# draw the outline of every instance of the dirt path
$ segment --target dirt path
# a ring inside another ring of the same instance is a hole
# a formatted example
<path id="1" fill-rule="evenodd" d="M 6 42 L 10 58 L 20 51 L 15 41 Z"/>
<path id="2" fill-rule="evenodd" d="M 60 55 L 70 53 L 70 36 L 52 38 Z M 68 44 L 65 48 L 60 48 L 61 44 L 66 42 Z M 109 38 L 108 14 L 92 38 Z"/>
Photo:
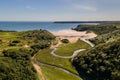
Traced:
<path id="1" fill-rule="evenodd" d="M 82 51 L 87 50 L 85 49 L 81 49 L 74 51 L 73 55 L 71 56 L 62 56 L 55 54 L 55 51 L 59 49 L 55 47 L 54 48 L 50 53 L 52 55 L 59 58 L 74 58 L 76 56 Z M 92 47 L 94 47 L 94 44 L 90 42 L 91 41 L 84 39 L 86 38 L 81 38 L 79 39 L 87 43 L 88 44 Z"/>
<path id="2" fill-rule="evenodd" d="M 38 80 L 46 80 L 43 74 L 42 75 L 42 71 L 39 65 L 34 63 L 33 64 L 33 65 L 37 72 L 40 79 Z"/>
<path id="3" fill-rule="evenodd" d="M 90 41 L 85 39 L 86 38 L 81 38 L 79 39 L 85 42 L 91 46 L 92 47 L 96 46 L 91 42 Z"/>
<path id="4" fill-rule="evenodd" d="M 58 48 L 54 48 L 50 53 L 52 55 L 59 58 L 75 58 L 73 57 L 77 56 L 78 53 L 85 50 L 87 49 L 81 49 L 74 51 L 74 52 L 72 56 L 61 56 L 54 53 L 57 49 L 58 51 Z"/>
<path id="5" fill-rule="evenodd" d="M 32 59 L 35 60 L 35 64 L 34 62 L 33 65 L 35 68 L 37 72 L 40 77 L 40 80 L 46 80 L 43 74 L 42 75 L 42 71 L 39 65 L 45 65 L 53 67 L 63 71 L 77 77 L 81 80 L 83 79 L 79 78 L 81 77 L 63 68 L 58 67 L 50 64 L 42 63 L 36 60 L 37 59 L 33 57 Z M 87 49 L 81 49 L 74 51 L 73 55 L 71 56 L 60 56 L 55 54 L 54 51 L 56 51 L 58 46 L 62 44 L 61 43 L 60 41 L 57 45 L 51 46 L 52 47 L 50 48 L 54 50 L 49 54 L 51 54 L 56 57 L 63 58 L 72 58 L 76 56 L 79 52 L 86 50 Z M 92 47 L 94 47 L 94 43 L 93 45 L 90 41 L 86 40 L 88 37 L 86 38 L 81 38 L 79 39 L 87 43 Z M 75 38 L 77 39 L 73 38 L 75 39 L 72 38 L 73 40 L 70 41 L 75 41 L 80 38 L 78 37 Z M 97 36 L 92 34 L 93 36 L 89 38 L 91 38 Z M 38 54 L 37 52 L 34 56 Z M 71 39 L 71 37 L 69 38 Z"/>
<path id="6" fill-rule="evenodd" d="M 37 71 L 39 80 L 46 80 L 42 72 L 42 70 L 40 66 L 39 67 L 39 63 L 38 65 L 37 63 L 33 61 L 32 63 L 36 71 Z M 36 55 L 39 53 L 39 52 L 35 54 L 32 58 L 32 60 L 34 60 Z"/>
<path id="7" fill-rule="evenodd" d="M 76 74 L 71 72 L 71 71 L 68 70 L 54 65 L 41 62 L 40 62 L 36 59 L 35 58 L 35 63 L 39 65 L 44 65 L 52 67 L 60 70 L 66 72 L 66 73 L 76 77 L 80 79 L 81 80 L 83 80 L 80 76 Z"/>
<path id="8" fill-rule="evenodd" d="M 39 74 L 40 75 L 41 75 L 42 80 L 46 80 L 45 79 L 39 66 L 37 65 L 45 65 L 53 67 L 63 71 L 74 76 L 75 76 L 81 80 L 83 79 L 81 78 L 80 77 L 80 76 L 73 73 L 63 68 L 53 65 L 41 62 L 40 62 L 35 58 L 33 57 L 35 61 L 36 64 L 33 64 L 35 68 Z M 76 56 L 79 52 L 86 50 L 87 49 L 81 49 L 74 51 L 73 55 L 71 56 L 60 56 L 55 54 L 54 51 L 58 50 L 56 49 L 58 48 L 52 47 L 54 48 L 52 52 L 49 54 L 51 54 L 56 57 L 63 58 L 72 58 Z M 87 40 L 83 38 L 81 38 L 79 39 L 87 43 L 92 47 L 94 47 L 94 44 Z"/>

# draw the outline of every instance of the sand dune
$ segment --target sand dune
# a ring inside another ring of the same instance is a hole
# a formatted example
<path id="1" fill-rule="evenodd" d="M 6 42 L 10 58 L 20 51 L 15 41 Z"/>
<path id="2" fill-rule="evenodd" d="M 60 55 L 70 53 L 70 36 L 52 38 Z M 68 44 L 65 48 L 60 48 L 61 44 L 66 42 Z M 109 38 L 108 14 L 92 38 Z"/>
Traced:
<path id="1" fill-rule="evenodd" d="M 93 38 L 97 36 L 96 34 L 92 32 L 90 33 L 86 33 L 86 31 L 77 31 L 69 29 L 70 30 L 63 30 L 52 32 L 51 33 L 57 37 L 59 37 L 61 39 L 69 39 L 70 42 L 75 42 L 80 38 L 89 39 Z"/>

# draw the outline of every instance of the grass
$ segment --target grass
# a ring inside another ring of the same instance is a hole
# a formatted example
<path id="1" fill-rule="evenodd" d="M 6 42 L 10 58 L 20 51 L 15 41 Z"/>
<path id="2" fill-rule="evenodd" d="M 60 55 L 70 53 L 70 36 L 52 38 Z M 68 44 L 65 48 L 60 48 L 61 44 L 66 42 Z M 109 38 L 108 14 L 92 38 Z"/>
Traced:
<path id="1" fill-rule="evenodd" d="M 55 51 L 56 54 L 62 56 L 72 56 L 74 51 L 79 49 L 83 49 L 86 48 L 84 49 L 90 48 L 89 44 L 88 44 L 83 41 L 79 40 L 75 43 L 61 44 L 63 45 L 61 45 L 58 50 Z"/>
<path id="2" fill-rule="evenodd" d="M 76 74 L 78 74 L 74 67 L 73 67 L 71 63 L 71 59 L 66 59 L 55 57 L 49 53 L 53 50 L 52 49 L 48 49 L 50 48 L 42 50 L 35 56 L 37 59 L 38 60 L 41 62 L 44 62 L 45 63 L 54 65 L 60 67 L 64 68 Z M 59 48 L 55 53 L 62 56 L 71 56 L 75 50 L 82 49 L 90 48 L 90 46 L 86 43 L 83 41 L 79 40 L 75 43 L 62 44 Z"/>
<path id="3" fill-rule="evenodd" d="M 50 54 L 51 50 L 52 49 L 47 48 L 49 49 L 45 49 L 41 51 L 35 56 L 37 59 L 38 60 L 41 62 L 42 62 L 54 65 L 60 67 L 64 68 L 74 73 L 79 74 L 77 72 L 72 65 L 70 59 L 66 59 L 60 58 L 55 57 Z"/>
<path id="4" fill-rule="evenodd" d="M 72 76 L 72 75 L 67 73 L 55 68 L 48 66 L 42 65 L 40 66 L 42 70 L 42 72 L 46 80 L 80 80 L 76 77 Z"/>
<path id="5" fill-rule="evenodd" d="M 17 38 L 16 37 L 15 32 L 0 32 L 0 40 L 2 40 L 2 42 L 0 42 L 0 57 L 2 54 L 3 49 L 10 47 L 8 45 L 10 40 Z"/>
<path id="6" fill-rule="evenodd" d="M 0 32 L 0 39 L 1 39 L 5 40 L 3 39 L 8 40 L 10 40 L 13 39 L 11 40 L 16 39 L 18 38 L 16 37 L 18 33 L 16 32 Z"/>
<path id="7" fill-rule="evenodd" d="M 2 53 L 2 51 L 5 49 L 7 49 L 20 48 L 22 47 L 28 42 L 24 40 L 19 38 L 19 32 L 0 32 L 0 40 L 2 40 L 0 43 L 0 56 L 4 55 Z M 10 41 L 14 41 L 12 40 L 20 40 L 20 43 L 16 43 L 18 44 L 15 46 L 9 46 Z"/>

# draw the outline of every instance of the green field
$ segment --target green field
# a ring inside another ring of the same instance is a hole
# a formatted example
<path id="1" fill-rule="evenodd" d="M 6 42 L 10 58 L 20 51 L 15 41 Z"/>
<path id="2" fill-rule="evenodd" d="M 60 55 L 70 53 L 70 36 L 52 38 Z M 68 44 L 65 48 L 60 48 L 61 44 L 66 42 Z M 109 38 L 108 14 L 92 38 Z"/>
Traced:
<path id="1" fill-rule="evenodd" d="M 20 48 L 24 46 L 24 45 L 28 42 L 24 40 L 19 38 L 19 32 L 0 32 L 0 57 L 2 55 L 2 51 L 8 49 Z M 14 46 L 9 46 L 10 42 L 15 41 L 13 40 L 17 40 L 21 41 Z"/>
<path id="2" fill-rule="evenodd" d="M 58 58 L 51 55 L 50 52 L 53 50 L 49 49 L 45 49 L 41 51 L 40 50 L 39 54 L 36 55 L 35 57 L 36 57 L 38 61 L 50 64 L 64 68 L 74 73 L 79 74 L 77 72 L 72 65 L 70 59 L 68 59 Z"/>
<path id="3" fill-rule="evenodd" d="M 2 55 L 2 51 L 3 51 L 3 49 L 11 48 L 8 46 L 10 40 L 16 39 L 16 32 L 0 32 L 0 40 L 3 40 L 0 42 L 0 55 Z M 12 47 L 11 47 L 12 48 Z"/>
<path id="4" fill-rule="evenodd" d="M 55 57 L 49 53 L 53 50 L 52 49 L 48 49 L 50 48 L 42 50 L 36 55 L 36 59 L 41 62 L 54 65 L 60 67 L 64 68 L 76 74 L 78 74 L 74 67 L 73 67 L 71 63 L 71 59 L 66 59 Z M 90 48 L 90 46 L 86 43 L 80 40 L 79 39 L 76 43 L 72 43 L 64 44 L 60 45 L 59 50 L 56 51 L 56 54 L 64 56 L 71 56 L 75 50 L 82 49 Z"/>
<path id="5" fill-rule="evenodd" d="M 15 36 L 19 34 L 16 32 L 0 32 L 0 39 L 8 39 L 6 40 L 16 39 L 17 37 Z"/>
<path id="6" fill-rule="evenodd" d="M 40 66 L 42 70 L 42 72 L 46 80 L 80 80 L 76 77 L 72 76 L 72 75 L 67 73 L 55 68 L 48 66 L 42 65 Z"/>
<path id="7" fill-rule="evenodd" d="M 75 43 L 61 44 L 63 45 L 61 45 L 58 50 L 55 51 L 56 54 L 62 56 L 72 56 L 73 52 L 76 50 L 81 49 L 85 49 L 90 48 L 89 44 L 88 44 L 83 41 L 79 40 Z"/>

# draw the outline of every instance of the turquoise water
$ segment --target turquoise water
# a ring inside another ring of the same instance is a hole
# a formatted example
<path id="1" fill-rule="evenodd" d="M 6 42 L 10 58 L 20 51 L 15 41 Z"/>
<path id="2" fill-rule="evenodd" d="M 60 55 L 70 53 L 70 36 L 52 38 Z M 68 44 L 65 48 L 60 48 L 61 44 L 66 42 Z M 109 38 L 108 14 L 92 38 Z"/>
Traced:
<path id="1" fill-rule="evenodd" d="M 52 31 L 56 31 L 60 30 L 69 29 L 73 28 L 80 24 L 83 24 L 81 23 L 60 23 L 46 22 L 0 22 L 0 30 L 10 30 L 19 31 L 34 30 L 39 30 L 40 29 Z"/>

